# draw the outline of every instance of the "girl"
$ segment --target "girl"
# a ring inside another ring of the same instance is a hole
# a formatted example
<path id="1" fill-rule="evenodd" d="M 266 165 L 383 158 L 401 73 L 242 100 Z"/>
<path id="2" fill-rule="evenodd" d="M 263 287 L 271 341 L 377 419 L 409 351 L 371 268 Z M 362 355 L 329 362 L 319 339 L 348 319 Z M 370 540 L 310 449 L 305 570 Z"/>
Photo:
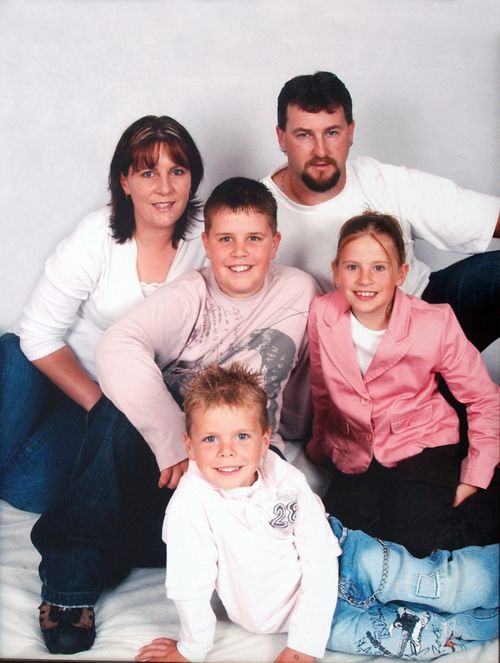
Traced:
<path id="1" fill-rule="evenodd" d="M 375 536 L 404 544 L 414 555 L 425 556 L 436 548 L 455 549 L 470 545 L 484 545 L 498 541 L 498 505 L 495 470 L 498 460 L 498 388 L 493 384 L 477 350 L 467 341 L 449 305 L 426 303 L 399 290 L 408 272 L 403 235 L 397 220 L 387 215 L 369 212 L 346 221 L 340 231 L 337 255 L 332 266 L 337 290 L 317 298 L 312 304 L 308 326 L 311 358 L 311 381 L 314 409 L 313 435 L 307 447 L 307 455 L 316 464 L 331 460 L 333 477 L 324 500 L 326 509 L 351 529 L 361 529 Z M 439 392 L 439 376 L 443 377 L 454 396 L 467 406 L 469 449 L 466 458 L 460 457 L 458 415 Z"/>

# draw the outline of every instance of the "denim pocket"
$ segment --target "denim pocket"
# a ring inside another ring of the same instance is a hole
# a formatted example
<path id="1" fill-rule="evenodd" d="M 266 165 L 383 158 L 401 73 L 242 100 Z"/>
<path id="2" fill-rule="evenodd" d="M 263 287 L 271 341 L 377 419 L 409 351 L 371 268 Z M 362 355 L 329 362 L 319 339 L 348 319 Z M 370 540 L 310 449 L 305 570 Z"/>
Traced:
<path id="1" fill-rule="evenodd" d="M 418 597 L 435 599 L 440 597 L 440 581 L 438 573 L 430 573 L 428 574 L 418 574 L 416 585 L 416 594 Z"/>

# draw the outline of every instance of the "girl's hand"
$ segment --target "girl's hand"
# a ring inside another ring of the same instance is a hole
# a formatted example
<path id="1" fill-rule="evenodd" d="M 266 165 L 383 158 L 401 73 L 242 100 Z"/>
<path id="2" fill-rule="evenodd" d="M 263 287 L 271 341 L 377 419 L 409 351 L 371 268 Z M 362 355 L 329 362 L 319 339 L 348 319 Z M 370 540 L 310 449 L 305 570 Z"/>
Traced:
<path id="1" fill-rule="evenodd" d="M 464 483 L 460 483 L 457 488 L 453 504 L 453 508 L 458 506 L 469 497 L 476 493 L 479 490 L 478 487 L 474 486 Z"/>
<path id="2" fill-rule="evenodd" d="M 161 488 L 166 487 L 172 489 L 176 488 L 182 475 L 187 471 L 188 465 L 188 458 L 174 465 L 165 469 L 161 470 L 159 479 L 158 483 L 158 487 Z"/>
<path id="3" fill-rule="evenodd" d="M 297 651 L 288 647 L 283 650 L 275 660 L 274 663 L 313 663 L 316 661 L 315 657 L 310 656 Z"/>
<path id="4" fill-rule="evenodd" d="M 135 659 L 137 661 L 147 661 L 171 663 L 189 663 L 189 661 L 178 652 L 177 645 L 177 641 L 166 638 L 157 638 L 148 645 L 141 648 Z"/>

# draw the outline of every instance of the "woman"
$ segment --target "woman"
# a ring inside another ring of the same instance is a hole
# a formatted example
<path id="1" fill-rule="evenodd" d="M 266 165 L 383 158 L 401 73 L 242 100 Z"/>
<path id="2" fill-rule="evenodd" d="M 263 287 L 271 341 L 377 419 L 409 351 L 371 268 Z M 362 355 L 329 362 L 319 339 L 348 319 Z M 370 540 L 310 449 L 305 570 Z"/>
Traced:
<path id="1" fill-rule="evenodd" d="M 95 373 L 94 350 L 101 335 L 114 321 L 160 285 L 206 263 L 200 238 L 201 230 L 194 228 L 198 207 L 196 193 L 203 175 L 203 163 L 196 145 L 184 127 L 170 117 L 145 116 L 133 123 L 120 138 L 111 162 L 109 176 L 110 204 L 84 217 L 71 236 L 61 242 L 46 264 L 44 272 L 24 312 L 19 335 L 5 334 L 0 340 L 0 385 L 2 392 L 0 407 L 0 496 L 18 508 L 42 513 L 66 487 L 94 408 L 102 397 Z"/>

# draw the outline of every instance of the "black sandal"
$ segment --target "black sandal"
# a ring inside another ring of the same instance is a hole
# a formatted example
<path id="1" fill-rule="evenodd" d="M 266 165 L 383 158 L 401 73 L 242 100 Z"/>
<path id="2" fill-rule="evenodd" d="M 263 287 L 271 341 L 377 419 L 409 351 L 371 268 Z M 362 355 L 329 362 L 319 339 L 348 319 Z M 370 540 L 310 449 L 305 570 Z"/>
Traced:
<path id="1" fill-rule="evenodd" d="M 40 627 L 47 649 L 54 654 L 72 654 L 90 649 L 95 639 L 95 630 L 94 611 L 93 607 L 64 608 L 46 603 L 42 603 L 39 607 L 39 619 Z"/>

